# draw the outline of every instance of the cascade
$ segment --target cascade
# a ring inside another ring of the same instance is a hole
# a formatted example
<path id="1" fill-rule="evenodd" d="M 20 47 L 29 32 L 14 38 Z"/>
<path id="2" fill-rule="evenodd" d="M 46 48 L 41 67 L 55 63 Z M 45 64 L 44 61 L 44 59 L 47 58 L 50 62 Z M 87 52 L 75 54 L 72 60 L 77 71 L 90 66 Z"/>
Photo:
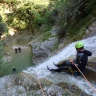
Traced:
<path id="1" fill-rule="evenodd" d="M 53 67 L 51 68 L 55 68 L 54 64 L 53 63 L 53 62 L 57 64 L 59 62 L 63 60 L 65 60 L 69 58 L 71 55 L 71 57 L 73 56 L 75 58 L 74 56 L 76 55 L 76 51 L 74 45 L 75 47 L 76 42 L 74 42 L 70 44 L 59 53 L 51 57 L 46 61 L 42 63 L 35 66 L 36 67 L 31 67 L 26 70 L 24 70 L 24 72 L 38 74 L 38 77 L 41 78 L 47 78 L 45 77 L 49 78 L 48 77 L 55 82 L 59 82 L 64 81 L 71 82 L 71 83 L 76 85 L 85 91 L 86 93 L 91 94 L 94 96 L 96 96 L 96 92 L 95 94 L 93 91 L 87 83 L 82 77 L 81 79 L 79 78 L 80 79 L 73 77 L 75 76 L 71 76 L 67 74 L 68 75 L 64 74 L 60 74 L 59 72 L 59 75 L 53 74 L 47 70 L 47 65 Z M 92 52 L 92 56 L 89 58 L 96 57 L 96 36 L 94 36 L 86 39 L 81 40 L 84 44 L 85 49 L 87 49 Z M 94 86 L 96 86 L 95 84 Z M 57 78 L 58 77 L 60 78 Z"/>

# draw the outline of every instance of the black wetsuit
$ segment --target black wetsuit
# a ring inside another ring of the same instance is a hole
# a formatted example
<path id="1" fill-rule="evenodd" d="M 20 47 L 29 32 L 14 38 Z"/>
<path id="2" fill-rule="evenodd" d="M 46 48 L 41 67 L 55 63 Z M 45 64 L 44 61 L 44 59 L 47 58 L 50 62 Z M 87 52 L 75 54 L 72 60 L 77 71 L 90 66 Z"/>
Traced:
<path id="1" fill-rule="evenodd" d="M 92 54 L 90 51 L 86 50 L 78 52 L 77 51 L 76 59 L 74 61 L 75 64 L 77 64 L 78 68 L 83 72 L 87 64 L 88 58 L 88 56 L 91 56 Z M 77 70 L 77 68 L 72 64 L 68 61 L 64 61 L 63 63 L 59 65 L 60 64 L 55 65 L 59 68 L 55 69 L 51 69 L 51 71 L 57 72 L 61 72 L 65 70 L 69 70 L 67 69 L 72 68 L 72 70 Z"/>
<path id="2" fill-rule="evenodd" d="M 21 48 L 19 47 L 18 46 L 19 54 L 21 52 Z"/>
<path id="3" fill-rule="evenodd" d="M 18 50 L 19 49 L 15 48 L 15 53 L 18 53 Z"/>
<path id="4" fill-rule="evenodd" d="M 16 71 L 16 68 L 13 68 L 13 73 L 17 72 Z"/>
<path id="5" fill-rule="evenodd" d="M 87 64 L 88 60 L 88 56 L 91 56 L 92 54 L 90 51 L 86 50 L 82 51 L 81 51 L 77 53 L 76 57 L 76 61 L 73 63 L 77 64 L 79 65 L 77 65 L 80 70 L 83 71 L 84 71 L 85 68 Z M 71 63 L 73 70 L 74 68 L 74 67 Z M 76 66 L 75 69 L 77 69 Z"/>

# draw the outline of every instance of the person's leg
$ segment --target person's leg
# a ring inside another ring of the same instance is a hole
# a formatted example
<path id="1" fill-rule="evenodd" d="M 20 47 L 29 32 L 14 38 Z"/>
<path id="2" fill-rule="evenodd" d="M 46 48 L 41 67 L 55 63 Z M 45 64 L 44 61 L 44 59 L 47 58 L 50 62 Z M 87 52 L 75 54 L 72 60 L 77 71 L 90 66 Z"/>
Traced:
<path id="1" fill-rule="evenodd" d="M 17 70 L 13 68 L 13 73 L 17 72 L 15 71 Z"/>
<path id="2" fill-rule="evenodd" d="M 82 75 L 78 70 L 76 73 L 75 71 L 73 75 L 76 76 L 82 76 Z M 81 71 L 84 75 L 84 71 L 85 70 Z"/>
<path id="3" fill-rule="evenodd" d="M 70 62 L 69 61 L 65 61 L 60 64 L 55 65 L 57 64 L 54 65 L 58 67 L 68 66 L 69 67 L 70 66 Z"/>
<path id="4" fill-rule="evenodd" d="M 61 68 L 53 69 L 50 69 L 50 71 L 55 72 L 59 72 L 68 71 L 69 68 L 67 67 L 63 68 L 65 67 Z"/>
<path id="5" fill-rule="evenodd" d="M 74 74 L 72 75 L 76 76 L 80 76 L 81 75 L 80 72 L 74 72 Z"/>

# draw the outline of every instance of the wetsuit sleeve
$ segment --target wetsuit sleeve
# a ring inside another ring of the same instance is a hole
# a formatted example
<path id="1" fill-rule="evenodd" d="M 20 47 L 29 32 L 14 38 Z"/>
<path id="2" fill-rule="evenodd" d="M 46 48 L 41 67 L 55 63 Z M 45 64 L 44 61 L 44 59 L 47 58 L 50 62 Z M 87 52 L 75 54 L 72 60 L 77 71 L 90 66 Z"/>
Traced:
<path id="1" fill-rule="evenodd" d="M 89 56 L 93 55 L 92 54 L 90 51 L 86 50 L 83 52 Z"/>

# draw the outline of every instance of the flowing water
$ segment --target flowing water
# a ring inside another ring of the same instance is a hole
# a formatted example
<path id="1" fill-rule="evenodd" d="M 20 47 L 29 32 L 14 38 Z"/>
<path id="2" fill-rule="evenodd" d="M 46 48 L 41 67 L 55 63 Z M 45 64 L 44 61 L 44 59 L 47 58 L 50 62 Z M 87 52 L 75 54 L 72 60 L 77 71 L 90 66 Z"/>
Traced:
<path id="1" fill-rule="evenodd" d="M 11 46 L 5 47 L 4 52 L 7 53 L 8 53 L 9 51 L 10 55 L 5 55 L 5 56 L 7 59 L 9 63 L 6 63 L 6 64 L 2 71 L 2 76 L 3 76 L 5 77 L 0 78 L 0 84 L 1 82 L 0 89 L 1 91 L 5 90 L 6 86 L 4 85 L 8 85 L 5 83 L 8 83 L 9 85 L 7 86 L 10 86 L 10 84 L 12 81 L 10 81 L 10 76 L 5 76 L 6 75 L 12 74 L 12 67 L 16 67 L 18 73 L 19 72 L 23 70 L 23 72 L 31 73 L 34 74 L 38 75 L 39 78 L 46 78 L 51 80 L 55 83 L 64 82 L 69 82 L 77 86 L 82 90 L 83 90 L 88 94 L 93 95 L 91 96 L 96 96 L 96 94 L 91 88 L 89 84 L 81 77 L 77 77 L 77 78 L 68 74 L 64 73 L 54 73 L 54 74 L 48 71 L 47 69 L 47 65 L 53 68 L 55 68 L 54 63 L 53 65 L 53 61 L 55 63 L 61 62 L 59 61 L 65 60 L 71 56 L 72 58 L 72 55 L 75 59 L 74 55 L 76 55 L 76 51 L 74 47 L 74 46 L 76 42 L 74 42 L 70 44 L 59 53 L 57 54 L 52 57 L 51 57 L 46 61 L 34 67 L 29 67 L 33 64 L 32 63 L 31 57 L 32 59 L 31 52 L 31 48 L 30 50 L 29 46 L 20 46 L 22 50 L 21 53 L 19 53 L 15 54 L 14 49 L 19 46 L 18 45 L 16 46 Z M 87 49 L 90 50 L 93 54 L 94 55 L 90 56 L 96 58 L 96 36 L 86 39 L 81 41 L 83 41 L 85 45 L 86 50 Z M 92 81 L 91 80 L 92 85 L 96 88 L 96 83 Z M 12 91 L 8 92 L 10 93 Z M 4 95 L 3 95 L 1 96 L 6 96 Z M 11 90 L 10 87 L 9 89 Z M 14 91 L 13 91 L 12 92 L 16 92 Z M 9 60 L 8 58 L 9 56 Z M 26 69 L 27 68 L 29 69 Z"/>
<path id="2" fill-rule="evenodd" d="M 69 82 L 77 86 L 81 89 L 85 91 L 87 93 L 93 96 L 96 96 L 96 92 L 93 91 L 90 86 L 84 79 L 79 77 L 77 78 L 69 75 L 65 73 L 61 74 L 62 73 L 57 73 L 53 74 L 47 70 L 47 65 L 53 67 L 51 68 L 55 68 L 54 63 L 53 65 L 53 61 L 55 63 L 57 63 L 63 60 L 66 60 L 68 57 L 76 55 L 76 51 L 74 47 L 76 42 L 74 42 L 70 44 L 59 53 L 56 55 L 50 58 L 46 61 L 45 62 L 40 64 L 35 67 L 31 67 L 26 70 L 24 70 L 24 72 L 37 74 L 39 78 L 48 78 L 54 81 L 55 82 L 63 82 L 61 81 L 65 82 Z M 93 37 L 86 39 L 82 40 L 83 43 L 84 41 L 85 49 L 91 50 L 90 51 L 92 52 L 92 56 L 89 58 L 94 58 L 92 57 L 96 58 L 96 36 L 93 36 Z M 96 87 L 96 83 L 92 82 L 90 83 L 92 83 L 94 87 Z"/>

